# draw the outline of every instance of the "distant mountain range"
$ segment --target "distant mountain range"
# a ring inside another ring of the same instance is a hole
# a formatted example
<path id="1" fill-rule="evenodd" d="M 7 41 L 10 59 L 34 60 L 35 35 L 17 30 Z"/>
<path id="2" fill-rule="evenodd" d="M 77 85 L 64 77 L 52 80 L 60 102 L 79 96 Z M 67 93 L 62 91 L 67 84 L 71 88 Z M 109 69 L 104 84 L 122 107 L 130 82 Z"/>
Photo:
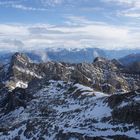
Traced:
<path id="1" fill-rule="evenodd" d="M 54 48 L 48 48 L 44 50 L 43 50 L 25 51 L 21 53 L 24 53 L 35 62 L 46 62 L 50 60 L 55 61 L 63 62 L 74 63 L 78 63 L 85 62 L 92 63 L 93 59 L 94 59 L 97 57 L 103 57 L 109 59 L 120 59 L 120 61 L 124 63 L 125 60 L 119 58 L 125 57 L 127 55 L 138 53 L 140 53 L 140 50 L 105 50 L 96 48 L 92 48 L 76 49 L 72 49 Z M 10 61 L 11 57 L 15 52 L 0 52 L 0 62 L 8 63 Z"/>

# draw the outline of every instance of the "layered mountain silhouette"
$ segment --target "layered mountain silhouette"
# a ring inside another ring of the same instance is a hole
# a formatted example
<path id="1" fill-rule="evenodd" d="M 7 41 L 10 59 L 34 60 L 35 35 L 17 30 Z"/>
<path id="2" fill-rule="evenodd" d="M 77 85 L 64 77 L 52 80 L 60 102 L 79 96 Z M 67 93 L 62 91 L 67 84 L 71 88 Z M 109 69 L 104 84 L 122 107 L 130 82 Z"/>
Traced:
<path id="1" fill-rule="evenodd" d="M 96 48 L 47 48 L 43 50 L 31 50 L 33 51 L 25 50 L 24 52 L 27 56 L 35 62 L 39 63 L 42 62 L 53 61 L 71 63 L 81 63 L 83 62 L 92 63 L 94 58 L 99 57 L 103 57 L 109 59 L 120 59 L 120 60 L 121 62 L 121 59 L 123 64 L 131 62 L 131 58 L 130 61 L 124 60 L 126 56 L 131 54 L 132 55 L 137 55 L 140 53 L 140 49 L 135 50 L 137 49 L 132 50 L 128 49 L 129 50 L 108 50 Z M 6 52 L 2 51 L 0 53 L 0 62 L 3 62 L 8 63 L 13 55 L 14 55 L 14 52 L 8 51 L 10 52 Z"/>

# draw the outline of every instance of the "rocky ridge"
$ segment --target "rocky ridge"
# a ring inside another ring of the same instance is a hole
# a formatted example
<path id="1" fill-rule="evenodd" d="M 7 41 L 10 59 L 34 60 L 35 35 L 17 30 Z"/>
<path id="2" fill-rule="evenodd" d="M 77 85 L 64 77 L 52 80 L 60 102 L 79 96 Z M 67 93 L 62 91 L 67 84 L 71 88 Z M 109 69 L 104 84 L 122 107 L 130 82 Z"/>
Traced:
<path id="1" fill-rule="evenodd" d="M 39 79 L 56 80 L 71 81 L 81 83 L 81 84 L 89 86 L 99 91 L 111 94 L 118 92 L 127 92 L 129 91 L 138 89 L 140 86 L 140 73 L 136 73 L 131 71 L 131 69 L 129 69 L 120 64 L 119 61 L 115 60 L 108 60 L 104 58 L 98 57 L 94 60 L 92 64 L 90 63 L 68 64 L 70 63 L 57 62 L 49 61 L 45 63 L 33 63 L 28 57 L 23 54 L 19 53 L 16 53 L 12 58 L 11 62 L 7 75 L 6 85 L 11 89 L 13 89 L 17 87 L 27 88 L 28 84 L 29 83 L 33 80 Z"/>

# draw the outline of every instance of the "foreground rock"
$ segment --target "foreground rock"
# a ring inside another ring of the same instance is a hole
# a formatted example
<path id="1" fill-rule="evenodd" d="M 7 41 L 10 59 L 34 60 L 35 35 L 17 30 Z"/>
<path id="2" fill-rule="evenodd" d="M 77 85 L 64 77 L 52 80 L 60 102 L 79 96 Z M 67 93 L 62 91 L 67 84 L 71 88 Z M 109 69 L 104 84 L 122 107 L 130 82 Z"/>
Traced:
<path id="1" fill-rule="evenodd" d="M 36 87 L 31 83 L 27 89 L 25 90 L 15 90 L 15 96 L 18 91 L 18 95 L 25 95 L 24 92 L 28 95 L 32 95 L 32 97 L 27 99 L 26 97 L 22 98 L 20 96 L 16 99 L 24 101 L 24 105 L 18 104 L 16 100 L 12 100 L 12 105 L 15 104 L 14 108 L 10 110 L 6 108 L 6 104 L 0 108 L 1 109 L 0 118 L 0 140 L 11 139 L 18 139 L 25 140 L 29 139 L 36 140 L 34 139 L 48 140 L 67 140 L 71 139 L 78 140 L 90 140 L 97 139 L 101 140 L 110 139 L 115 139 L 119 140 L 126 139 L 135 139 L 135 140 L 140 138 L 140 109 L 139 111 L 140 103 L 140 92 L 139 90 L 124 94 L 117 94 L 110 96 L 94 90 L 92 88 L 71 82 L 55 81 L 40 80 L 35 82 Z M 9 103 L 8 99 L 6 103 Z"/>

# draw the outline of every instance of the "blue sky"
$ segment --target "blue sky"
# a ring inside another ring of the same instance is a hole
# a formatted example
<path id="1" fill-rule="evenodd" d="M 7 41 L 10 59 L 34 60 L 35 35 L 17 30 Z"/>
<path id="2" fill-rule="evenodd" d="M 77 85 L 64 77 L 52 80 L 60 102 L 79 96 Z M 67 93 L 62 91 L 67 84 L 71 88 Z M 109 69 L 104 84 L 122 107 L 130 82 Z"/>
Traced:
<path id="1" fill-rule="evenodd" d="M 35 49 L 49 47 L 61 47 L 74 48 L 95 47 L 109 49 L 117 49 L 136 48 L 140 48 L 140 0 L 0 0 L 0 50 L 12 50 L 31 49 Z"/>

